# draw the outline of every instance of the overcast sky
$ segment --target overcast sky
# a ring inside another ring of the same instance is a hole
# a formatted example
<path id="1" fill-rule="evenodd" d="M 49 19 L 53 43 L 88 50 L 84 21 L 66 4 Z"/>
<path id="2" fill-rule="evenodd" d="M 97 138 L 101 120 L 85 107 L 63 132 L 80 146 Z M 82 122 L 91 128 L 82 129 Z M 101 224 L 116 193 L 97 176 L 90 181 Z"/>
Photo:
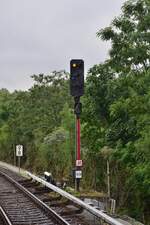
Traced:
<path id="1" fill-rule="evenodd" d="M 94 64 L 104 61 L 107 57 L 110 44 L 100 41 L 96 36 L 96 32 L 100 29 L 108 26 L 114 17 L 120 14 L 122 5 L 125 0 L 52 0 L 0 0 L 0 88 L 6 88 L 11 91 L 15 89 L 27 89 L 31 87 L 32 83 L 31 75 L 56 70 L 60 70 L 64 69 L 69 71 L 69 62 L 71 58 L 83 58 L 85 62 L 86 71 Z"/>

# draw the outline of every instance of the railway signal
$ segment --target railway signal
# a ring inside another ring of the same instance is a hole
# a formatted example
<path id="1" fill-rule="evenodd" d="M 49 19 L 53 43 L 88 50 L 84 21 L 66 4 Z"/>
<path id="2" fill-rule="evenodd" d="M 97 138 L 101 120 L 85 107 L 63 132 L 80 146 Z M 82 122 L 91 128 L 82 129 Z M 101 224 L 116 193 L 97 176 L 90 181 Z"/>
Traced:
<path id="1" fill-rule="evenodd" d="M 81 59 L 72 59 L 70 62 L 70 91 L 71 95 L 75 97 L 79 97 L 83 95 L 84 93 L 84 61 Z"/>
<path id="2" fill-rule="evenodd" d="M 84 93 L 84 61 L 81 59 L 72 59 L 70 62 L 70 93 L 74 98 L 74 112 L 76 116 L 76 173 L 75 171 L 76 187 L 77 191 L 79 191 L 80 180 L 82 177 L 82 173 L 81 169 L 82 165 L 81 155 L 80 144 L 81 144 L 80 137 L 80 115 L 82 111 L 82 105 L 80 102 L 80 98 Z"/>

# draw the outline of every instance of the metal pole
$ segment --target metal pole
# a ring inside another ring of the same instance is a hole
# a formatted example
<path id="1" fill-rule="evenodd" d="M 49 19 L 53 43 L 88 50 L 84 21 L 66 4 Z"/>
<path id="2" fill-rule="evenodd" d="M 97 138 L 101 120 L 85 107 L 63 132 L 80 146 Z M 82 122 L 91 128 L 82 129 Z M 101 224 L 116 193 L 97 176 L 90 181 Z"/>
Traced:
<path id="1" fill-rule="evenodd" d="M 20 172 L 20 155 L 18 158 L 19 170 L 19 174 Z"/>
<path id="2" fill-rule="evenodd" d="M 14 160 L 14 166 L 16 166 L 16 149 L 14 144 L 13 143 L 13 148 Z"/>
<path id="3" fill-rule="evenodd" d="M 76 116 L 75 118 L 75 160 L 76 162 L 77 154 L 77 140 L 76 142 L 77 138 L 77 131 L 76 120 Z M 76 164 L 75 162 L 75 167 L 74 176 L 75 186 L 75 190 L 77 190 L 77 185 L 76 172 Z"/>
<path id="4" fill-rule="evenodd" d="M 108 193 L 108 197 L 110 201 L 110 173 L 109 160 L 107 160 L 107 185 L 108 191 L 107 189 Z"/>
<path id="5" fill-rule="evenodd" d="M 80 102 L 80 98 L 79 96 L 74 98 L 75 103 L 74 108 L 74 112 L 76 115 L 76 172 L 75 176 L 76 174 L 75 180 L 76 186 L 76 190 L 79 191 L 79 188 L 81 175 L 80 174 L 81 172 L 80 157 L 81 159 L 80 154 L 81 156 L 80 151 L 80 116 L 82 109 L 82 104 Z"/>
<path id="6" fill-rule="evenodd" d="M 80 151 L 80 142 L 81 144 L 80 139 L 80 118 L 77 118 L 77 125 L 76 123 L 77 129 L 77 160 L 80 160 L 80 154 L 81 156 Z"/>
<path id="7" fill-rule="evenodd" d="M 80 137 L 80 119 L 78 115 L 76 118 L 76 160 L 80 160 L 80 154 L 81 156 L 80 149 L 80 142 L 81 144 Z M 76 190 L 79 191 L 80 189 L 80 178 L 76 178 Z M 79 168 L 78 166 L 77 169 Z"/>

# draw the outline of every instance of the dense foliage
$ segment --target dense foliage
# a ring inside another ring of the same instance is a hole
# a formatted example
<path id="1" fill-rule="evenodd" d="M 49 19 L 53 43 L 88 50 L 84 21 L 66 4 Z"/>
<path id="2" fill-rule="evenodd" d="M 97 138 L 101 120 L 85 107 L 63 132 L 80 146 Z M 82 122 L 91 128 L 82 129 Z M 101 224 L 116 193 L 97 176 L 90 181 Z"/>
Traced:
<path id="1" fill-rule="evenodd" d="M 101 30 L 96 34 L 106 41 L 111 41 L 112 45 L 109 58 L 104 64 L 96 65 L 89 70 L 87 81 L 87 88 L 84 103 L 89 106 L 85 108 L 84 117 L 85 123 L 84 134 L 85 140 L 88 144 L 89 150 L 87 155 L 87 159 L 91 160 L 91 156 L 93 157 L 92 164 L 94 162 L 97 172 L 93 171 L 93 175 L 98 174 L 96 178 L 98 186 L 102 185 L 101 176 L 99 172 L 99 164 L 101 157 L 105 160 L 109 159 L 111 167 L 111 187 L 112 194 L 117 201 L 119 209 L 145 222 L 149 220 L 149 211 L 150 187 L 150 138 L 149 140 L 150 129 L 150 79 L 150 2 L 146 0 L 137 0 L 133 1 L 127 1 L 122 8 L 123 12 L 121 16 L 113 20 L 110 27 Z M 109 154 L 103 150 L 104 146 L 110 149 Z M 105 168 L 101 165 L 101 171 Z"/>
<path id="2" fill-rule="evenodd" d="M 122 15 L 114 19 L 109 27 L 99 31 L 97 35 L 106 41 L 111 41 L 112 45 L 109 58 L 104 64 L 94 65 L 87 74 L 85 95 L 82 100 L 83 104 L 82 123 L 82 157 L 84 160 L 84 177 L 82 183 L 82 187 L 107 192 L 106 171 L 106 161 L 109 160 L 111 172 L 111 196 L 117 200 L 118 211 L 130 215 L 148 224 L 150 220 L 149 216 L 150 182 L 150 29 L 150 0 L 134 0 L 125 2 L 122 8 Z M 15 91 L 11 94 L 5 89 L 0 89 L 0 155 L 1 159 L 12 163 L 17 163 L 14 156 L 15 149 L 15 145 L 19 143 L 24 145 L 24 156 L 22 162 L 22 166 L 31 170 L 41 172 L 45 170 L 51 171 L 57 179 L 70 178 L 71 171 L 74 165 L 75 155 L 75 118 L 73 112 L 73 100 L 69 94 L 68 80 L 69 76 L 65 71 L 53 72 L 47 75 L 41 74 L 32 76 L 35 83 L 33 87 L 27 91 Z"/>
<path id="3" fill-rule="evenodd" d="M 71 159 L 74 149 L 74 116 L 70 109 L 71 102 L 71 98 L 68 93 L 68 75 L 65 71 L 54 72 L 48 75 L 41 74 L 32 76 L 36 84 L 28 91 L 16 91 L 10 94 L 7 90 L 3 89 L 0 92 L 0 146 L 1 158 L 15 163 L 17 159 L 14 158 L 15 145 L 19 143 L 24 144 L 24 156 L 23 158 L 24 162 L 22 162 L 25 167 L 41 171 L 46 170 L 57 173 L 60 177 L 65 174 L 68 174 L 70 168 L 69 159 Z M 65 162 L 67 156 L 69 162 Z M 60 169 L 60 165 L 58 161 L 62 164 Z M 50 157 L 52 161 L 49 161 Z M 56 166 L 58 162 L 58 166 Z"/>

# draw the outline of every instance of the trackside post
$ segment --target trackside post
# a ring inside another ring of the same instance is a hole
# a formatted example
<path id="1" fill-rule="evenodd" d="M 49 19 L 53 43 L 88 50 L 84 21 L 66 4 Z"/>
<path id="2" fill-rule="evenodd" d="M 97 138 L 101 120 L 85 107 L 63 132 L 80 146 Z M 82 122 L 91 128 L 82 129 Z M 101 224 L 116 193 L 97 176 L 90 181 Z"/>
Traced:
<path id="1" fill-rule="evenodd" d="M 76 116 L 76 161 L 75 166 L 76 164 L 75 176 L 76 186 L 76 190 L 79 191 L 80 184 L 80 180 L 82 177 L 82 169 L 81 171 L 82 165 L 81 155 L 81 151 L 80 128 L 80 115 L 82 111 L 82 105 L 80 101 L 80 97 L 84 94 L 84 61 L 81 59 L 72 59 L 70 62 L 70 92 L 71 94 L 74 98 L 74 112 Z"/>

